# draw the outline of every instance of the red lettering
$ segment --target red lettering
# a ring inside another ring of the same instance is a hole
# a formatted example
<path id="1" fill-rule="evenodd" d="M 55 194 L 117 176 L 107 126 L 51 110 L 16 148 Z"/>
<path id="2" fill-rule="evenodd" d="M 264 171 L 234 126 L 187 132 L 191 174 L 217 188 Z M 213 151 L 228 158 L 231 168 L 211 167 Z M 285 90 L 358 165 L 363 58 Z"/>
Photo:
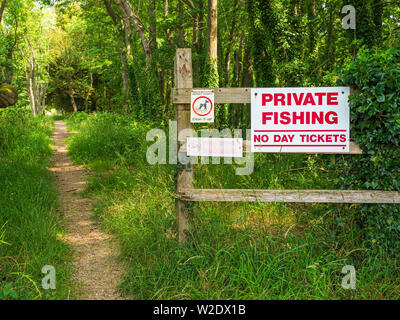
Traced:
<path id="1" fill-rule="evenodd" d="M 291 93 L 288 93 L 287 98 L 287 105 L 290 106 L 291 104 Z"/>
<path id="2" fill-rule="evenodd" d="M 290 124 L 291 120 L 290 117 L 290 113 L 288 112 L 283 112 L 281 113 L 280 114 L 281 120 L 280 122 L 281 124 L 286 125 Z"/>
<path id="3" fill-rule="evenodd" d="M 276 93 L 278 94 L 274 94 L 274 105 L 277 106 L 279 101 L 280 103 L 281 101 L 281 105 L 285 105 L 285 95 L 280 93 Z"/>
<path id="4" fill-rule="evenodd" d="M 263 135 L 262 134 L 261 139 L 263 142 L 268 142 L 269 138 L 267 135 Z"/>
<path id="5" fill-rule="evenodd" d="M 328 93 L 327 94 L 327 105 L 338 105 L 338 100 L 337 102 L 338 94 L 337 92 L 330 92 Z"/>
<path id="6" fill-rule="evenodd" d="M 278 120 L 279 114 L 278 112 L 274 112 L 274 124 L 278 124 Z"/>
<path id="7" fill-rule="evenodd" d="M 309 104 L 314 105 L 315 105 L 315 103 L 314 99 L 312 95 L 312 93 L 307 93 L 306 98 L 304 100 L 303 105 Z"/>
<path id="8" fill-rule="evenodd" d="M 272 94 L 262 94 L 262 106 L 265 106 L 267 102 L 271 102 L 273 97 L 272 98 Z"/>
<path id="9" fill-rule="evenodd" d="M 322 105 L 323 103 L 323 96 L 327 95 L 326 94 L 325 92 L 320 92 L 322 93 L 315 93 L 315 96 L 318 97 L 318 105 Z"/>
<path id="10" fill-rule="evenodd" d="M 323 112 L 319 112 L 319 114 L 316 112 L 312 112 L 312 124 L 316 124 L 316 121 L 317 119 L 319 124 L 323 124 L 323 117 L 324 113 Z"/>
<path id="11" fill-rule="evenodd" d="M 267 120 L 271 120 L 272 118 L 271 116 L 274 114 L 271 112 L 263 112 L 262 115 L 262 124 L 266 124 L 266 123 Z"/>
<path id="12" fill-rule="evenodd" d="M 300 105 L 303 99 L 304 95 L 304 93 L 300 93 L 300 95 L 298 98 L 297 93 L 293 93 L 293 97 L 296 105 Z"/>
<path id="13" fill-rule="evenodd" d="M 285 105 L 290 106 L 292 105 L 292 100 L 294 105 L 338 105 L 338 92 L 316 92 L 314 93 L 310 92 L 302 93 L 272 93 L 274 94 L 266 93 L 262 93 L 262 106 L 266 106 L 266 104 L 273 101 L 273 104 L 276 106 L 280 105 L 285 106 Z M 326 97 L 326 101 L 324 101 L 324 97 Z"/>
<path id="14" fill-rule="evenodd" d="M 304 124 L 304 112 L 300 112 L 299 116 L 297 113 L 298 112 L 293 112 L 293 124 L 297 124 L 297 120 L 301 121 L 300 122 L 300 124 Z"/>
<path id="15" fill-rule="evenodd" d="M 338 122 L 338 116 L 336 112 L 331 111 L 327 113 L 326 112 L 325 119 L 326 123 L 329 124 L 337 124 Z M 333 117 L 330 117 L 331 116 Z"/>
<path id="16" fill-rule="evenodd" d="M 327 112 L 319 111 L 291 111 L 293 112 L 285 111 L 280 112 L 262 112 L 262 124 L 266 125 L 267 121 L 270 121 L 276 125 L 280 124 L 284 125 L 295 124 L 330 124 L 328 125 L 338 124 L 338 116 L 337 112 L 331 111 Z"/>

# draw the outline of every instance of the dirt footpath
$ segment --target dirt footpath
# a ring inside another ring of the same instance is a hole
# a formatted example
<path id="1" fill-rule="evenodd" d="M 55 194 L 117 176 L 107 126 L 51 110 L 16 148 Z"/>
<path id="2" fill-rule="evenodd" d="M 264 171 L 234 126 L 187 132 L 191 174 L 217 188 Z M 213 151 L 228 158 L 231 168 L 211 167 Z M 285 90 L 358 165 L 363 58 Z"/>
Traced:
<path id="1" fill-rule="evenodd" d="M 122 267 L 117 261 L 118 251 L 118 247 L 111 242 L 111 237 L 102 231 L 100 227 L 95 220 L 91 211 L 91 200 L 83 198 L 78 194 L 84 187 L 86 174 L 85 169 L 81 166 L 73 165 L 71 160 L 67 154 L 65 139 L 69 134 L 63 121 L 55 121 L 54 147 L 55 151 L 52 160 L 52 166 L 51 171 L 53 171 L 56 179 L 56 183 L 63 212 L 67 222 L 67 233 L 65 240 L 72 245 L 74 252 L 74 264 L 76 268 L 73 278 L 75 281 L 83 285 L 78 290 L 77 298 L 84 300 L 116 300 L 122 298 L 117 292 L 117 285 L 119 284 L 122 271 Z"/>

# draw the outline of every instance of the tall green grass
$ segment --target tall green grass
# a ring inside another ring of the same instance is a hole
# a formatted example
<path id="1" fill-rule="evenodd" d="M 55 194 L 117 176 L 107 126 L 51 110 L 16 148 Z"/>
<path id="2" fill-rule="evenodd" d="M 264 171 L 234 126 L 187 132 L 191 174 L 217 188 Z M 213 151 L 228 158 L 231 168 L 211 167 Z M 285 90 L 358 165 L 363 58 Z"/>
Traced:
<path id="1" fill-rule="evenodd" d="M 190 234 L 186 244 L 178 244 L 175 210 L 174 166 L 164 165 L 148 165 L 144 156 L 146 150 L 145 133 L 147 126 L 136 123 L 131 119 L 109 114 L 88 115 L 82 122 L 74 119 L 69 123 L 79 132 L 72 137 L 69 146 L 70 153 L 75 160 L 85 164 L 94 169 L 84 194 L 97 200 L 93 209 L 104 228 L 116 236 L 121 246 L 121 254 L 128 268 L 119 289 L 138 299 L 398 299 L 400 295 L 398 261 L 382 250 L 372 251 L 364 247 L 353 221 L 349 220 L 343 221 L 337 214 L 339 205 L 305 204 L 231 203 L 191 203 Z M 257 159 L 256 171 L 249 177 L 235 176 L 233 167 L 228 165 L 195 166 L 196 185 L 200 187 L 317 188 L 329 188 L 334 175 L 329 169 L 329 157 L 263 155 Z M 355 291 L 343 289 L 341 285 L 343 275 L 341 271 L 344 265 L 354 265 L 357 272 L 357 287 Z M 336 232 L 344 227 L 346 232 Z"/>
<path id="2" fill-rule="evenodd" d="M 63 233 L 62 222 L 56 193 L 50 172 L 48 171 L 49 159 L 52 153 L 50 137 L 52 133 L 52 123 L 46 118 L 40 116 L 35 118 L 28 113 L 17 109 L 7 109 L 0 112 L 0 299 L 66 299 L 70 297 L 69 286 L 70 267 L 69 262 L 70 249 L 60 238 Z M 40 282 L 44 276 L 41 272 L 44 265 L 53 265 L 56 269 L 56 290 L 44 290 Z"/>

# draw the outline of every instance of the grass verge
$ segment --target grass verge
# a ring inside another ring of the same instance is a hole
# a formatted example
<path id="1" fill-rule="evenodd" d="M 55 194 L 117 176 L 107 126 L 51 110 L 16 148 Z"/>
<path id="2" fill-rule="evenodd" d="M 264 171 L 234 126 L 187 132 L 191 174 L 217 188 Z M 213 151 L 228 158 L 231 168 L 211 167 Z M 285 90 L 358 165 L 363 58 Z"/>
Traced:
<path id="1" fill-rule="evenodd" d="M 35 118 L 28 113 L 20 110 L 10 108 L 5 110 L 0 110 L 0 258 L 0 299 L 67 299 L 71 298 L 70 285 L 70 249 L 61 239 L 64 230 L 55 188 L 52 182 L 52 177 L 48 169 L 50 157 L 52 153 L 50 137 L 52 133 L 52 123 L 48 118 L 40 117 Z M 42 268 L 46 265 L 55 266 L 56 276 L 56 290 L 42 288 L 42 279 L 47 274 L 42 274 Z"/>

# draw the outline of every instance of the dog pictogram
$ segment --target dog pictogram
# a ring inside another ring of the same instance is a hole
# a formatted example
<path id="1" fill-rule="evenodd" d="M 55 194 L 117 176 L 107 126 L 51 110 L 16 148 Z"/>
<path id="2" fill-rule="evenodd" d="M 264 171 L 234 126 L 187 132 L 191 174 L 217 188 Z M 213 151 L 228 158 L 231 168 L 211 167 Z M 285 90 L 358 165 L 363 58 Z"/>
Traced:
<path id="1" fill-rule="evenodd" d="M 205 112 L 206 111 L 208 110 L 208 106 L 206 105 L 210 102 L 207 100 L 205 100 L 204 103 L 200 103 L 199 107 L 198 107 L 197 111 L 201 111 L 203 108 Z"/>

